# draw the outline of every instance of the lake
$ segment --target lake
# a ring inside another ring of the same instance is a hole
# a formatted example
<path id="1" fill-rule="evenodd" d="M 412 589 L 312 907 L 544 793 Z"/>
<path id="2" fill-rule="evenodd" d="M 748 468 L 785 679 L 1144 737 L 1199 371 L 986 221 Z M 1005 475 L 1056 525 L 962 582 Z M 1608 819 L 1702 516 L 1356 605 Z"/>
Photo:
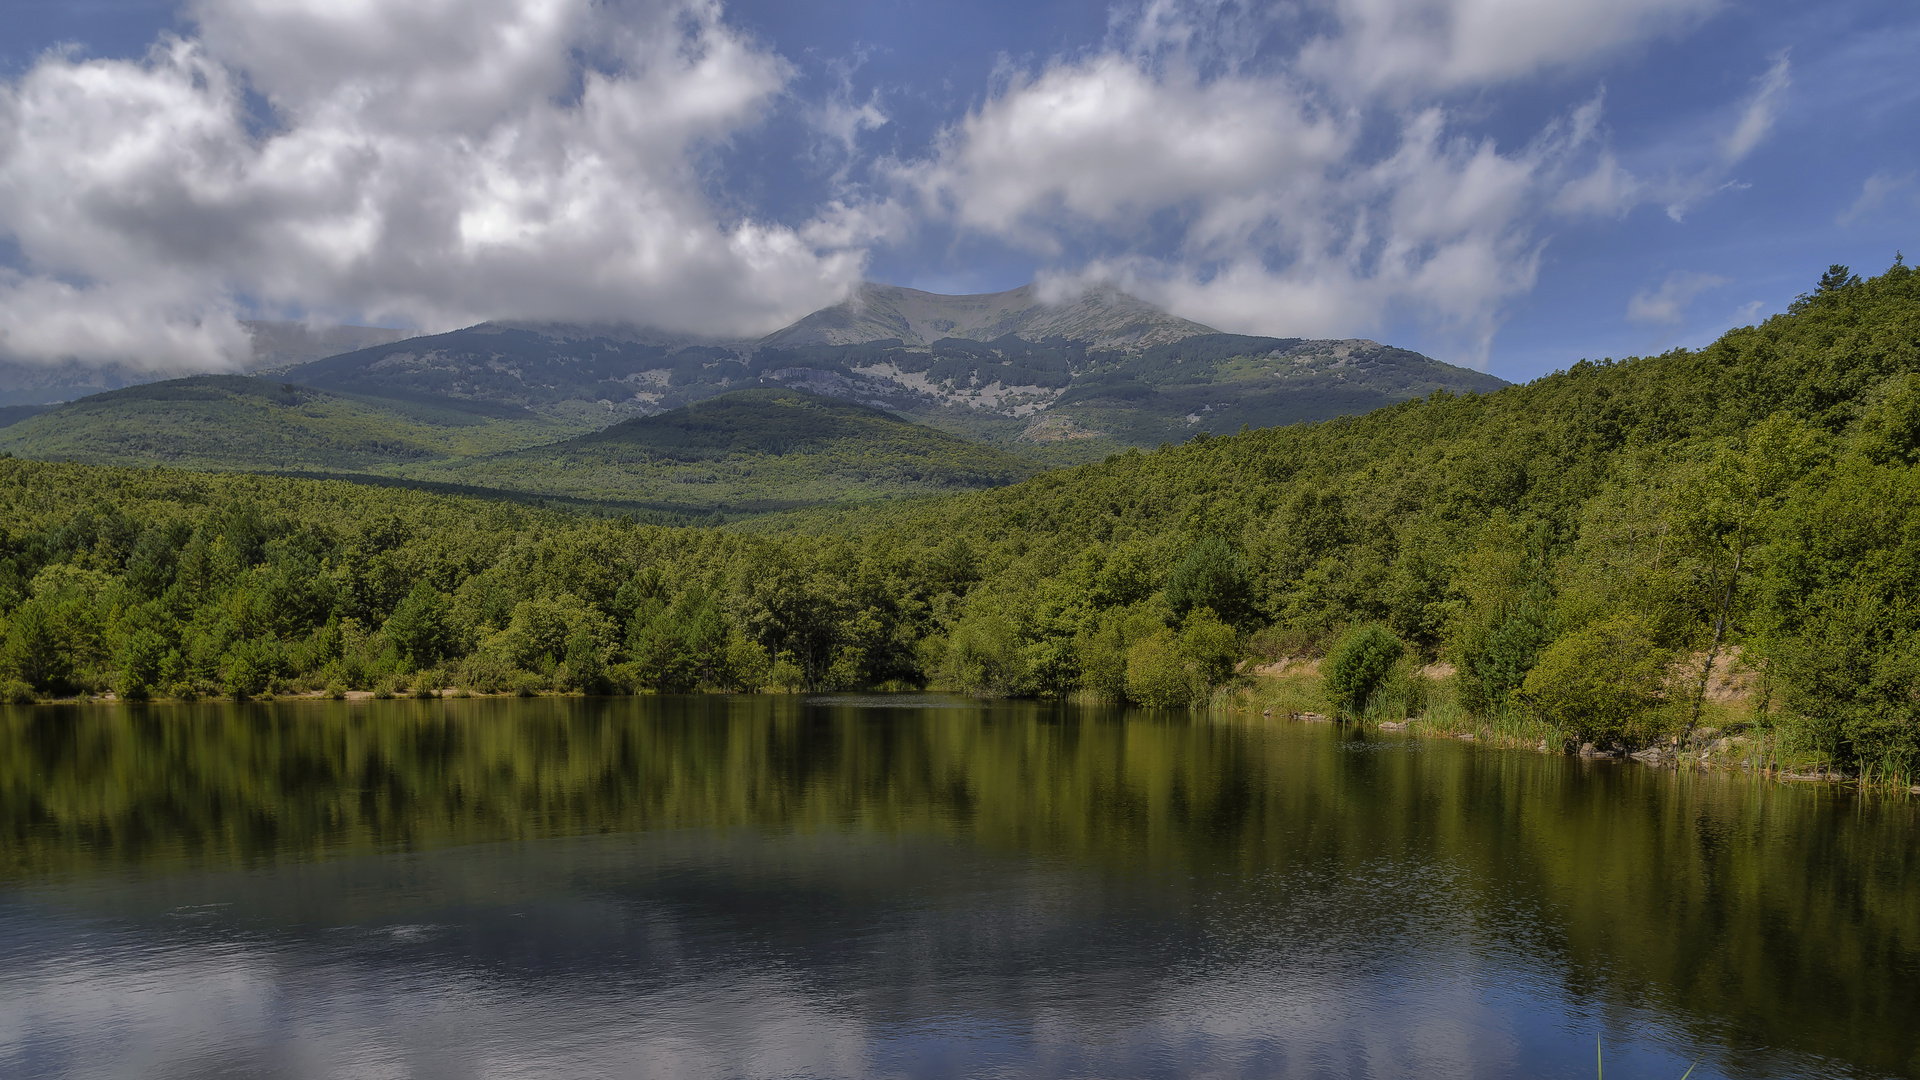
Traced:
<path id="1" fill-rule="evenodd" d="M 1739 1077 L 1920 1076 L 1920 874 L 1915 803 L 1832 790 L 1303 724 L 937 697 L 770 696 L 35 707 L 0 710 L 0 1069 L 5 1077 L 949 1077 L 1010 1076 L 1593 1077 L 1598 1040 L 1609 1077 Z"/>

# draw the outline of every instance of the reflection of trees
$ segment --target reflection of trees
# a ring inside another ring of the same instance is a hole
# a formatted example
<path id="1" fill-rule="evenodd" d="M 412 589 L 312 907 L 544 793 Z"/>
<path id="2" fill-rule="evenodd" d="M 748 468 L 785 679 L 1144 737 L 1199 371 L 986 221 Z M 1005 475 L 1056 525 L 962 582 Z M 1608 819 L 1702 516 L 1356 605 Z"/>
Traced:
<path id="1" fill-rule="evenodd" d="M 12 710 L 0 717 L 0 865 L 12 879 L 133 864 L 227 866 L 373 850 L 625 830 L 733 827 L 945 835 L 992 849 L 1055 857 L 1237 895 L 1258 913 L 1283 878 L 1291 901 L 1356 897 L 1353 884 L 1393 865 L 1443 867 L 1441 910 L 1528 954 L 1562 957 L 1572 993 L 1638 1001 L 1698 1025 L 1702 1041 L 1833 1054 L 1896 1073 L 1917 1067 L 1909 1020 L 1920 1008 L 1909 974 L 1920 957 L 1920 910 L 1907 888 L 1918 874 L 1913 809 L 1714 775 L 1686 775 L 1433 745 L 1335 753 L 1330 730 L 1277 729 L 1045 708 L 886 710 L 809 707 L 794 699 L 701 697 L 287 705 Z M 1382 909 L 1359 914 L 1389 926 L 1405 914 Z"/>

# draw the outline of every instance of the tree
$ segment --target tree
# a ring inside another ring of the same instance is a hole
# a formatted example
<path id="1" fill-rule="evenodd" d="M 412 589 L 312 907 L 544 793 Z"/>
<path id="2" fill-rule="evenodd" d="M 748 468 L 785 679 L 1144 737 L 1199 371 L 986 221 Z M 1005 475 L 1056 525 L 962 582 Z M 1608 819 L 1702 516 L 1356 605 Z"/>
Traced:
<path id="1" fill-rule="evenodd" d="M 1765 524 L 1772 518 L 1794 482 L 1811 470 L 1825 455 L 1818 432 L 1784 413 L 1777 413 L 1754 427 L 1741 447 L 1721 446 L 1704 465 L 1684 473 L 1676 506 L 1675 539 L 1699 563 L 1704 580 L 1706 608 L 1710 625 L 1706 649 L 1686 725 L 1687 732 L 1699 721 L 1712 668 L 1724 645 L 1741 591 L 1751 573 L 1754 550 L 1766 540 Z"/>
<path id="2" fill-rule="evenodd" d="M 1329 654 L 1323 668 L 1327 691 L 1339 709 L 1355 716 L 1363 712 L 1368 702 L 1386 681 L 1395 666 L 1405 654 L 1405 644 L 1385 626 L 1377 623 L 1367 623 L 1355 628 L 1345 635 Z"/>
<path id="3" fill-rule="evenodd" d="M 414 669 L 423 669 L 435 665 L 453 653 L 453 635 L 450 620 L 450 599 L 424 579 L 415 584 L 384 624 L 384 633 Z"/>
<path id="4" fill-rule="evenodd" d="M 1243 624 L 1250 620 L 1250 574 L 1243 559 L 1218 535 L 1209 535 L 1194 544 L 1169 576 L 1166 587 L 1167 600 L 1176 615 L 1183 618 L 1196 608 L 1208 608 L 1221 619 L 1231 624 Z"/>
<path id="5" fill-rule="evenodd" d="M 1847 265 L 1831 264 L 1818 283 L 1818 293 L 1827 294 L 1861 284 L 1861 279 L 1852 273 Z"/>
<path id="6" fill-rule="evenodd" d="M 1517 696 L 1522 703 L 1542 718 L 1572 734 L 1578 741 L 1599 743 L 1624 740 L 1632 744 L 1646 743 L 1661 730 L 1658 713 L 1665 701 L 1664 678 L 1671 653 L 1657 646 L 1646 622 L 1631 612 L 1613 615 L 1570 632 L 1548 647 L 1528 674 Z"/>

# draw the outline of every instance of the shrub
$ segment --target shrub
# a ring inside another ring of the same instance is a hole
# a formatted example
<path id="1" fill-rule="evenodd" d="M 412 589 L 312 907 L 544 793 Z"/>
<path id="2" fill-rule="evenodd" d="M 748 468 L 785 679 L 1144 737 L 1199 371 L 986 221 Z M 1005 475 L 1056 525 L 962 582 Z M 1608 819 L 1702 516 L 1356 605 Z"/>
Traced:
<path id="1" fill-rule="evenodd" d="M 1664 677 L 1672 654 L 1656 645 L 1645 621 L 1633 614 L 1622 614 L 1591 623 L 1559 638 L 1544 650 L 1517 693 L 1517 700 L 1541 719 L 1560 727 L 1578 742 L 1643 744 L 1663 728 L 1660 712 L 1665 700 Z"/>
<path id="2" fill-rule="evenodd" d="M 327 684 L 324 690 L 325 697 L 334 700 L 344 700 L 348 690 L 344 683 L 336 679 Z"/>
<path id="3" fill-rule="evenodd" d="M 783 653 L 770 667 L 766 680 L 768 685 L 789 693 L 803 690 L 805 686 L 805 673 L 791 658 L 789 654 Z"/>
<path id="4" fill-rule="evenodd" d="M 958 689 L 966 693 L 984 696 L 999 696 L 1018 693 L 1022 689 L 1023 657 L 1019 647 L 1017 629 L 1012 621 L 994 611 L 985 611 L 967 616 L 955 627 L 949 641 L 946 669 L 948 680 Z"/>
<path id="5" fill-rule="evenodd" d="M 537 696 L 543 690 L 543 680 L 538 676 L 530 672 L 521 671 L 514 674 L 511 679 L 511 688 L 517 696 L 525 698 Z"/>
<path id="6" fill-rule="evenodd" d="M 1201 607 L 1193 610 L 1186 619 L 1179 636 L 1179 652 L 1188 669 L 1195 695 L 1203 699 L 1209 695 L 1214 687 L 1224 684 L 1232 677 L 1240 655 L 1238 636 L 1232 628 L 1218 618 L 1210 608 Z"/>
<path id="7" fill-rule="evenodd" d="M 7 679 L 0 682 L 0 702 L 12 705 L 24 705 L 34 703 L 36 699 L 33 689 L 28 683 L 19 679 Z"/>
<path id="8" fill-rule="evenodd" d="M 568 641 L 565 659 L 565 686 L 590 695 L 606 694 L 613 688 L 607 674 L 601 647 L 589 627 L 583 625 L 574 630 Z"/>
<path id="9" fill-rule="evenodd" d="M 1173 631 L 1164 628 L 1133 643 L 1127 653 L 1126 696 L 1135 703 L 1150 708 L 1175 708 L 1188 706 L 1194 699 L 1193 681 Z"/>
<path id="10" fill-rule="evenodd" d="M 1342 638 L 1329 655 L 1323 669 L 1328 695 L 1338 709 L 1356 715 L 1364 711 L 1367 703 L 1382 686 L 1405 653 L 1405 646 L 1391 630 L 1379 623 L 1366 623 L 1355 628 Z"/>

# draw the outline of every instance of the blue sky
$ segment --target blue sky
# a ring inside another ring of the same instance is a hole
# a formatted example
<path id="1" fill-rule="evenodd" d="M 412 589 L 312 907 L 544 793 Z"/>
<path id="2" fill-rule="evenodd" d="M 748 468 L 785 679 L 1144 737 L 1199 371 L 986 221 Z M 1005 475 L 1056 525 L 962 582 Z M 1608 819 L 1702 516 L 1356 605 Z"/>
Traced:
<path id="1" fill-rule="evenodd" d="M 1739 4 L 1712 0 L 1320 0 L 1265 5 L 1196 0 L 1104 4 L 643 0 L 204 0 L 188 6 L 132 0 L 8 0 L 0 58 L 0 349 L 11 359 L 221 367 L 245 351 L 238 318 L 291 317 L 442 328 L 491 317 L 632 320 L 716 333 L 756 333 L 841 297 L 861 277 L 941 291 L 994 291 L 1038 278 L 1059 292 L 1111 279 L 1180 313 L 1233 331 L 1376 338 L 1523 381 L 1577 360 L 1694 345 L 1785 306 L 1833 261 L 1876 273 L 1901 249 L 1920 256 L 1919 11 L 1910 1 Z"/>

